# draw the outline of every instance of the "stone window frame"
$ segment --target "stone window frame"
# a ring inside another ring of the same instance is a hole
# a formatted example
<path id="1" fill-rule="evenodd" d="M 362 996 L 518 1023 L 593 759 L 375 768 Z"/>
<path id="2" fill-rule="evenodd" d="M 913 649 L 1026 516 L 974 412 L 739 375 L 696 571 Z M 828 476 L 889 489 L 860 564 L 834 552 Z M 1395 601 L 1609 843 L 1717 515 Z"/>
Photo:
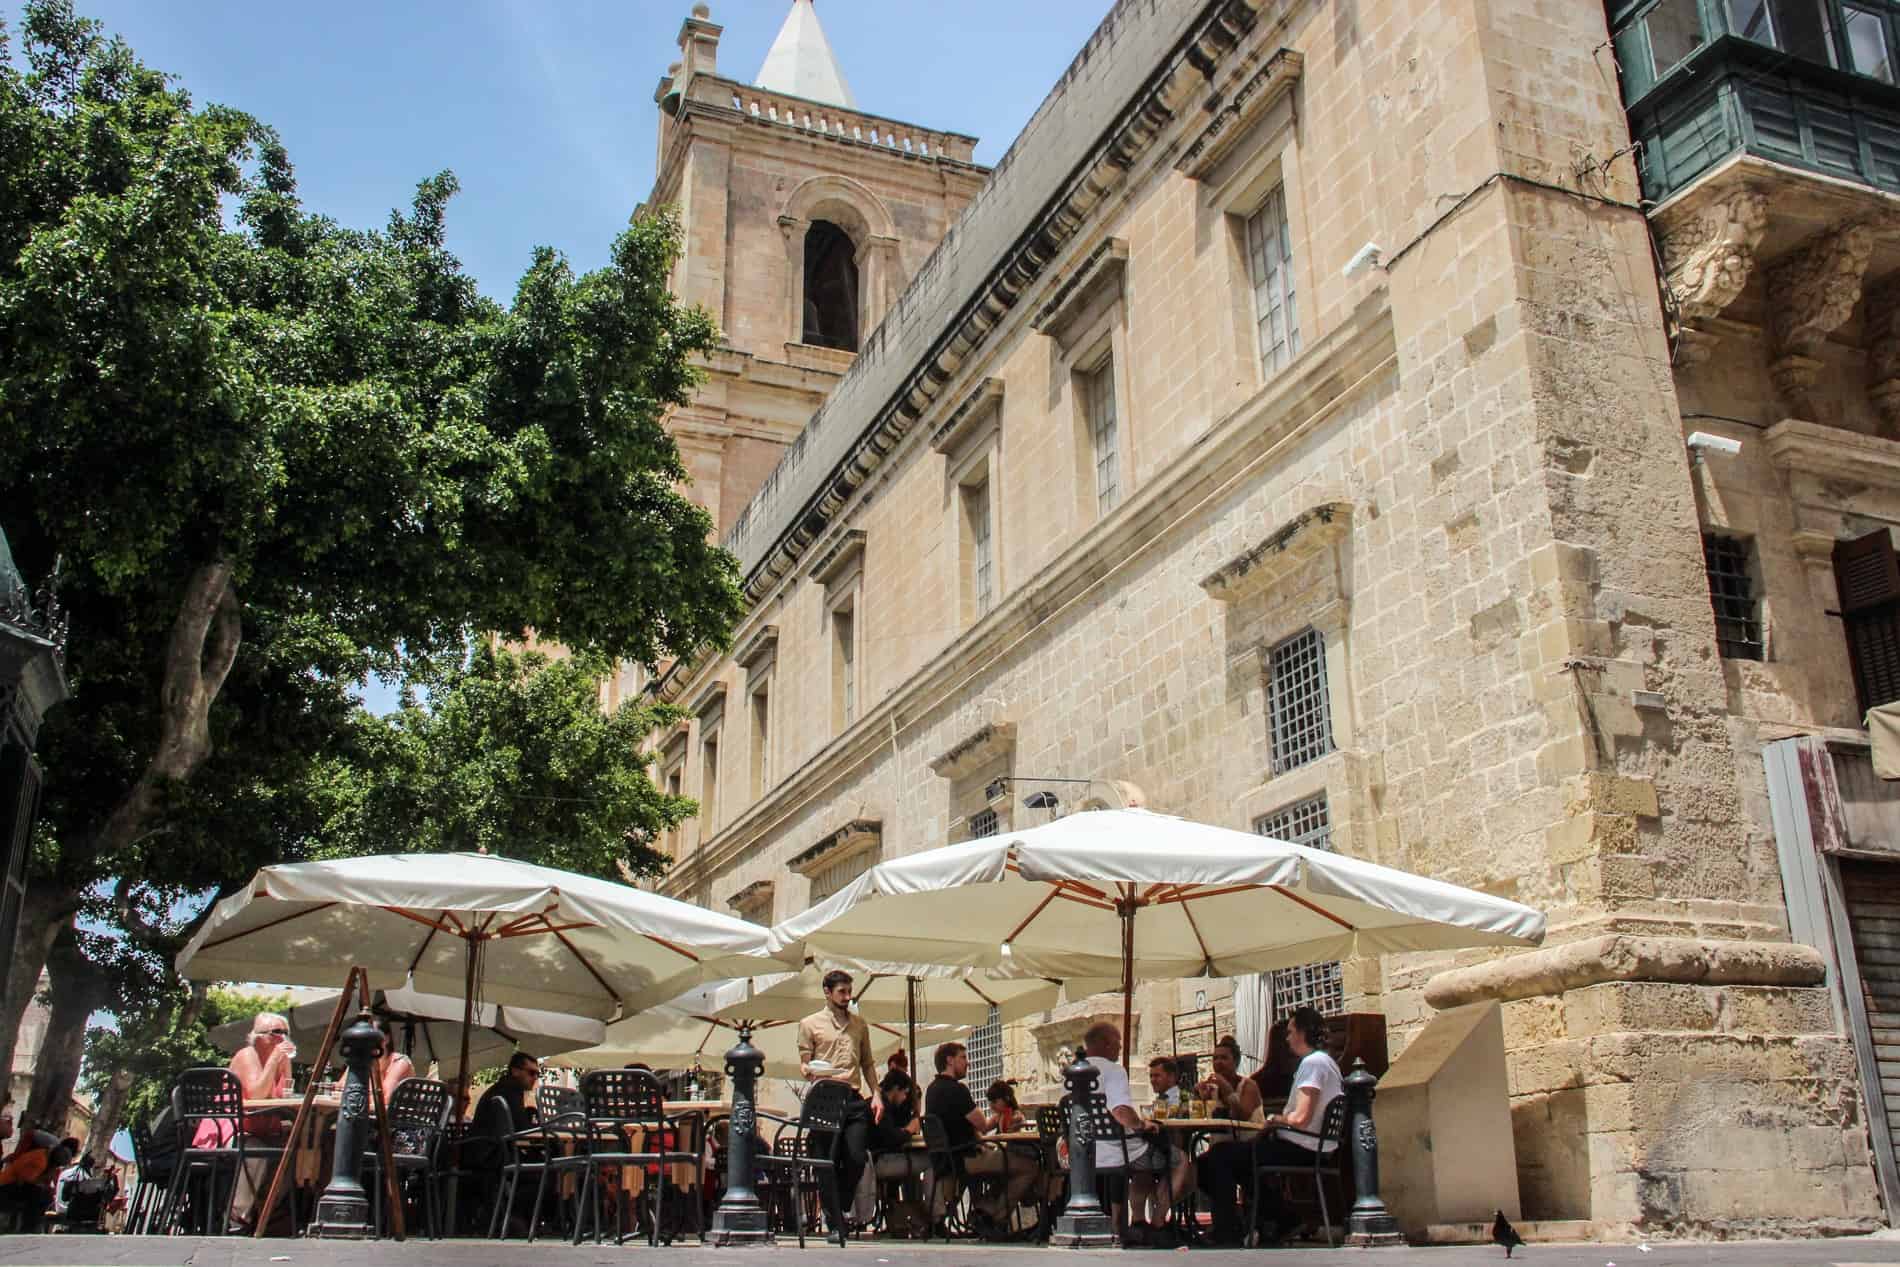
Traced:
<path id="1" fill-rule="evenodd" d="M 667 795 L 685 797 L 685 772 L 688 756 L 688 726 L 682 722 L 660 747 L 660 786 Z M 670 829 L 663 838 L 667 855 L 677 860 L 682 854 L 686 827 L 682 824 Z"/>
<path id="2" fill-rule="evenodd" d="M 810 575 L 823 589 L 823 633 L 825 650 L 827 715 L 833 735 L 844 734 L 864 714 L 866 676 L 863 598 L 866 533 L 858 528 L 841 533 L 819 558 Z M 850 622 L 845 641 L 839 638 L 841 618 Z"/>
<path id="3" fill-rule="evenodd" d="M 1126 277 L 1130 261 L 1128 242 L 1108 237 L 1074 267 L 1033 319 L 1031 328 L 1053 340 L 1055 355 L 1054 380 L 1067 383 L 1072 419 L 1076 503 L 1079 521 L 1086 524 L 1106 518 L 1130 499 L 1136 483 L 1136 408 L 1129 340 Z M 1087 386 L 1106 370 L 1115 405 L 1116 498 L 1105 507 L 1099 492 L 1098 456 Z"/>
<path id="4" fill-rule="evenodd" d="M 807 905 L 821 901 L 877 863 L 882 855 L 882 820 L 877 817 L 860 817 L 847 822 L 789 860 L 786 868 L 808 880 Z M 819 885 L 838 874 L 838 868 L 858 864 L 850 875 L 825 892 L 819 892 Z"/>
<path id="5" fill-rule="evenodd" d="M 933 437 L 931 446 L 945 457 L 945 535 L 949 558 L 955 561 L 956 627 L 969 628 L 999 604 L 1004 590 L 1001 553 L 1001 443 L 1004 385 L 1001 379 L 986 378 Z M 982 605 L 977 594 L 974 529 L 969 516 L 969 490 L 980 485 L 986 486 L 990 583 L 989 602 Z"/>
<path id="6" fill-rule="evenodd" d="M 984 811 L 995 811 L 997 832 L 1008 831 L 1013 827 L 1013 795 L 1017 729 L 1013 721 L 995 721 L 983 724 L 928 762 L 931 771 L 946 783 L 948 827 L 944 837 L 953 842 L 976 838 L 972 821 Z M 989 784 L 999 778 L 1005 780 L 1005 794 L 998 800 L 991 800 L 985 792 Z"/>
<path id="7" fill-rule="evenodd" d="M 776 884 L 775 880 L 759 880 L 745 886 L 727 898 L 727 905 L 739 918 L 768 926 L 773 923 Z"/>
<path id="8" fill-rule="evenodd" d="M 811 348 L 803 342 L 806 238 L 814 222 L 822 220 L 842 231 L 853 243 L 859 275 L 858 344 L 860 351 L 887 314 L 903 284 L 899 234 L 891 211 L 875 192 L 859 181 L 840 174 L 823 174 L 807 179 L 789 194 L 778 218 L 786 249 L 785 331 L 787 348 Z"/>
<path id="9" fill-rule="evenodd" d="M 777 766 L 773 759 L 773 741 L 776 731 L 772 707 L 779 627 L 768 623 L 742 642 L 734 656 L 734 663 L 745 672 L 748 787 L 752 804 L 758 802 L 771 790 Z M 760 699 L 763 695 L 765 703 L 763 726 L 760 715 Z"/>
<path id="10" fill-rule="evenodd" d="M 1300 326 L 1296 309 L 1289 331 L 1289 353 L 1286 366 L 1267 366 L 1259 348 L 1255 293 L 1248 246 L 1248 223 L 1279 192 L 1282 197 L 1290 250 L 1291 293 L 1296 296 L 1316 294 L 1310 269 L 1311 249 L 1300 249 L 1308 240 L 1306 220 L 1298 193 L 1302 186 L 1294 89 L 1301 76 L 1304 61 L 1295 53 L 1281 48 L 1236 93 L 1242 104 L 1217 118 L 1219 142 L 1202 139 L 1189 148 L 1193 159 L 1177 165 L 1200 184 L 1203 207 L 1225 223 L 1226 287 L 1238 377 L 1258 389 L 1286 373 L 1315 342 L 1314 332 Z"/>
<path id="11" fill-rule="evenodd" d="M 692 708 L 696 716 L 697 741 L 695 745 L 699 767 L 699 840 L 702 847 L 718 832 L 722 799 L 720 792 L 723 781 L 723 759 L 725 755 L 722 733 L 728 685 L 721 679 L 708 685 L 694 701 Z"/>

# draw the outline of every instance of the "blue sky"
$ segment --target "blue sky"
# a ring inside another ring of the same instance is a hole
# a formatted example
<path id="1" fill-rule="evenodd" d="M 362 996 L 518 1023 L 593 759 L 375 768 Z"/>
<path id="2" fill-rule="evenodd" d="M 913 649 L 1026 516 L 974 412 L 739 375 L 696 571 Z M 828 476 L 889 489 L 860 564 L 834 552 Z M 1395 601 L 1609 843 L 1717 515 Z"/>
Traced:
<path id="1" fill-rule="evenodd" d="M 78 0 L 79 10 L 126 37 L 147 63 L 175 74 L 198 98 L 244 109 L 279 129 L 295 163 L 305 204 L 350 225 L 381 225 L 393 206 L 406 205 L 417 181 L 445 167 L 456 172 L 464 190 L 450 210 L 450 244 L 487 293 L 506 300 L 536 244 L 553 245 L 581 269 L 600 264 L 610 241 L 652 186 L 655 124 L 654 87 L 677 52 L 676 38 L 692 0 L 356 0 L 320 5 L 231 0 Z M 979 161 L 997 161 L 1108 8 L 1108 0 L 817 0 L 817 9 L 861 108 L 898 119 L 980 136 Z M 713 20 L 725 26 L 719 62 L 721 73 L 750 82 L 791 5 L 789 0 L 713 0 Z M 0 10 L 16 30 L 20 0 L 0 0 Z"/>

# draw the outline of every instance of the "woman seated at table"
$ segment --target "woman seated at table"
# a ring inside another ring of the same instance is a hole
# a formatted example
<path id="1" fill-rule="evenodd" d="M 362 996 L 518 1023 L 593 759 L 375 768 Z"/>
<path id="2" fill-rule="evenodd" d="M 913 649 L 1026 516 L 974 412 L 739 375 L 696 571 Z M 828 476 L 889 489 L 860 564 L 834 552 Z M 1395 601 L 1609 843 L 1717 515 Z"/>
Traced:
<path id="1" fill-rule="evenodd" d="M 999 1080 L 989 1087 L 985 1095 L 990 1109 L 986 1117 L 988 1132 L 995 1134 L 1003 1134 L 1031 1128 L 1020 1113 L 1012 1081 Z"/>
<path id="2" fill-rule="evenodd" d="M 880 1082 L 875 1117 L 867 1139 L 868 1148 L 875 1159 L 875 1181 L 899 1181 L 902 1198 L 909 1200 L 921 1200 L 922 1190 L 918 1180 L 927 1161 L 926 1154 L 911 1148 L 911 1143 L 920 1135 L 921 1123 L 913 1093 L 913 1084 L 907 1071 L 890 1068 Z"/>
<path id="3" fill-rule="evenodd" d="M 288 1019 L 275 1013 L 259 1013 L 254 1020 L 249 1043 L 234 1054 L 227 1066 L 241 1084 L 243 1099 L 248 1102 L 286 1097 L 290 1089 L 296 1048 L 290 1040 Z M 232 1221 L 246 1231 L 268 1175 L 268 1161 L 256 1159 L 246 1161 L 238 1178 L 231 1209 Z M 225 1119 L 207 1118 L 199 1123 L 190 1146 L 194 1148 L 217 1148 L 231 1145 L 231 1123 Z M 247 1114 L 241 1126 L 245 1135 L 259 1139 L 273 1139 L 285 1133 L 288 1123 L 275 1113 Z"/>
<path id="4" fill-rule="evenodd" d="M 415 1067 L 410 1058 L 399 1050 L 391 1021 L 381 1020 L 377 1025 L 384 1039 L 381 1051 L 375 1062 L 375 1074 L 381 1086 L 384 1103 L 388 1102 L 402 1081 L 416 1075 Z"/>

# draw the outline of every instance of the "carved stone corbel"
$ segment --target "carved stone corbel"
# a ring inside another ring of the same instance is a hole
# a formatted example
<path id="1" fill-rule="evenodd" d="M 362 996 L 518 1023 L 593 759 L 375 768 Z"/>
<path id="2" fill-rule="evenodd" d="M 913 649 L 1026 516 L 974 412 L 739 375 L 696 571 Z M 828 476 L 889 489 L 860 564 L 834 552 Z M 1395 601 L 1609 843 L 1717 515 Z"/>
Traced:
<path id="1" fill-rule="evenodd" d="M 1866 342 L 1870 373 L 1869 396 L 1884 425 L 1884 432 L 1890 438 L 1900 438 L 1900 275 L 1867 291 L 1865 312 Z"/>
<path id="2" fill-rule="evenodd" d="M 1774 384 L 1795 417 L 1818 421 L 1813 390 L 1823 366 L 1816 356 L 1827 336 L 1846 323 L 1860 299 L 1864 275 L 1872 254 L 1875 234 L 1866 224 L 1855 224 L 1823 233 L 1768 268 L 1767 281 L 1774 358 L 1769 367 Z"/>
<path id="3" fill-rule="evenodd" d="M 1715 202 L 1665 235 L 1661 242 L 1669 289 L 1675 300 L 1680 327 L 1679 362 L 1690 365 L 1706 360 L 1713 347 L 1713 336 L 1696 327 L 1726 310 L 1741 295 L 1756 262 L 1756 251 L 1767 225 L 1768 195 L 1744 187 Z"/>

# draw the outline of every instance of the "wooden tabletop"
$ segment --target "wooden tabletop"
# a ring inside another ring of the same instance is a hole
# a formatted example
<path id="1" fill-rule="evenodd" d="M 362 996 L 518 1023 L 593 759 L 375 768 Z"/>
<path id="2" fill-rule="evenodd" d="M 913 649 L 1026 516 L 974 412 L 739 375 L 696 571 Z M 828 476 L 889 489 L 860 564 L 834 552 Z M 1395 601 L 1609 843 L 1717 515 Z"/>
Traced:
<path id="1" fill-rule="evenodd" d="M 977 1135 L 974 1142 L 981 1143 L 1040 1143 L 1040 1133 L 1032 1130 Z M 906 1146 L 911 1149 L 922 1150 L 926 1149 L 927 1145 L 921 1136 L 913 1136 Z"/>
<path id="2" fill-rule="evenodd" d="M 303 1096 L 251 1099 L 244 1100 L 245 1111 L 270 1111 L 295 1110 L 303 1104 Z M 339 1107 L 340 1102 L 337 1097 L 320 1095 L 312 1099 L 312 1107 L 321 1110 L 335 1112 Z"/>
<path id="3" fill-rule="evenodd" d="M 1243 1120 L 1220 1118 L 1170 1118 L 1158 1121 L 1158 1125 L 1168 1130 L 1263 1129 L 1261 1125 Z"/>

